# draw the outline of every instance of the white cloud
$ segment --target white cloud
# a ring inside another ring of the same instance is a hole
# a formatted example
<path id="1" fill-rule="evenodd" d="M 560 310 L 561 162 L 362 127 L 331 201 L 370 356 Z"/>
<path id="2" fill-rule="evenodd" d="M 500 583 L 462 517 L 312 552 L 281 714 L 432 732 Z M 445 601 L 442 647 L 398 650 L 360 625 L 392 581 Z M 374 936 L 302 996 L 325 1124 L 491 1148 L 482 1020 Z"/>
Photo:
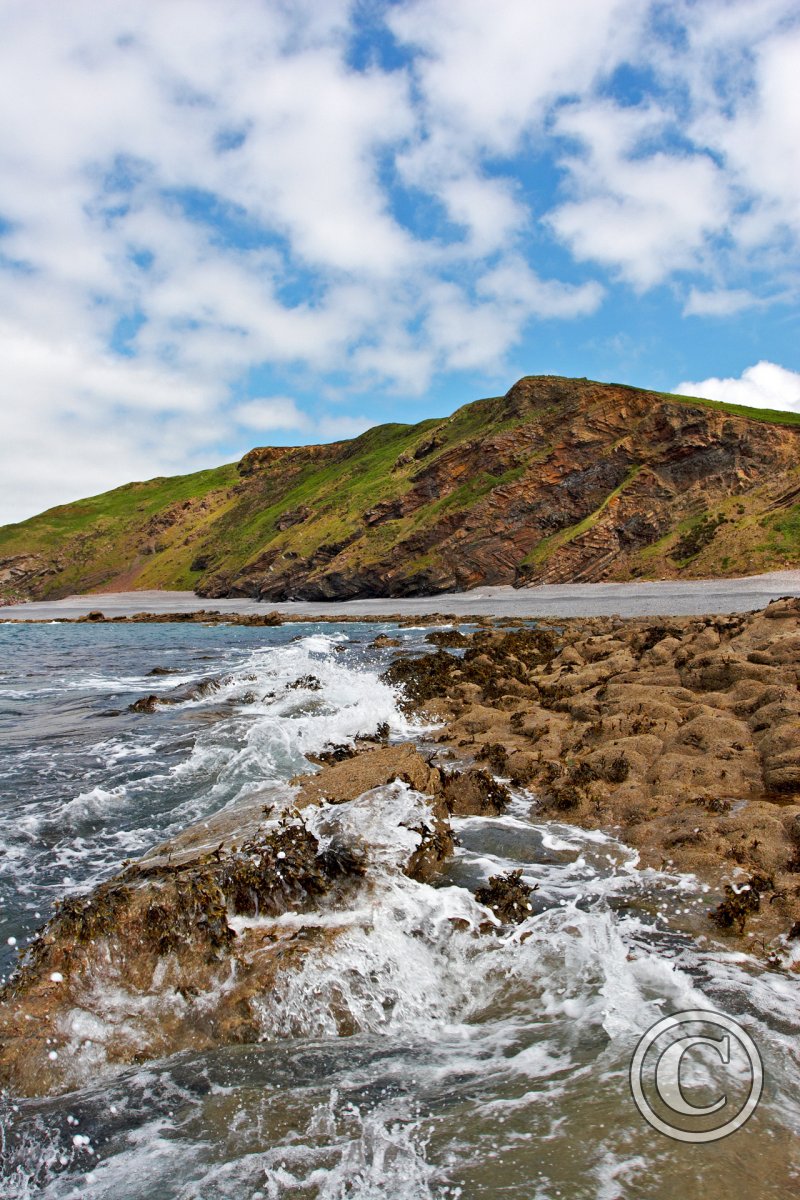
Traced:
<path id="1" fill-rule="evenodd" d="M 335 414 L 314 418 L 299 408 L 291 396 L 272 396 L 252 400 L 233 407 L 231 414 L 239 425 L 249 430 L 262 432 L 273 431 L 296 431 L 303 434 L 305 443 L 352 438 L 374 425 L 375 421 L 361 415 Z"/>
<path id="2" fill-rule="evenodd" d="M 6 0 L 0 8 L 0 403 L 5 410 L 1 518 L 40 507 L 42 474 L 59 479 L 60 500 L 150 469 L 179 470 L 215 458 L 215 445 L 225 442 L 231 402 L 255 367 L 273 367 L 281 391 L 301 374 L 308 386 L 306 437 L 340 436 L 366 419 L 326 409 L 324 376 L 334 376 L 348 395 L 379 389 L 421 394 L 439 371 L 501 372 L 533 321 L 584 318 L 604 300 L 601 283 L 549 266 L 564 250 L 643 290 L 685 272 L 686 313 L 722 317 L 764 300 L 764 288 L 740 276 L 756 261 L 769 279 L 769 296 L 792 297 L 800 287 L 795 255 L 800 237 L 800 159 L 793 121 L 799 106 L 800 23 L 791 0 L 679 1 L 670 9 L 687 42 L 654 32 L 655 2 L 632 5 L 626 0 L 459 0 L 417 0 L 363 7 L 348 0 L 175 0 L 31 5 L 27 0 Z M 350 38 L 359 22 L 384 20 L 402 46 L 402 66 L 352 67 Z M 608 84 L 618 66 L 646 61 L 658 81 L 639 98 L 610 99 Z M 304 418 L 297 408 L 261 410 L 261 422 Z M 553 155 L 557 149 L 566 190 L 552 199 Z"/>
<path id="3" fill-rule="evenodd" d="M 550 224 L 579 259 L 588 259 L 608 265 L 640 291 L 653 286 L 677 270 L 690 268 L 701 258 L 707 238 L 725 227 L 730 207 L 725 179 L 709 156 L 647 152 L 648 143 L 662 135 L 670 120 L 670 114 L 658 108 L 624 109 L 610 101 L 566 107 L 556 119 L 556 132 L 579 143 L 583 150 L 562 160 L 570 174 L 575 199 L 559 206 L 549 217 Z"/>
<path id="4" fill-rule="evenodd" d="M 688 29 L 695 53 L 685 57 L 684 68 L 695 99 L 695 113 L 689 132 L 698 143 L 710 146 L 721 159 L 731 179 L 748 202 L 736 223 L 735 235 L 746 245 L 760 245 L 790 230 L 795 238 L 800 234 L 800 143 L 797 136 L 796 114 L 800 108 L 800 14 L 791 0 L 747 0 L 736 5 L 703 4 L 688 13 Z M 709 79 L 716 83 L 716 91 L 709 93 Z"/>
<path id="5" fill-rule="evenodd" d="M 540 126 L 552 101 L 562 95 L 590 89 L 594 81 L 614 68 L 635 45 L 647 13 L 645 6 L 634 8 L 623 0 L 536 0 L 498 0 L 490 7 L 482 0 L 412 0 L 389 11 L 388 23 L 401 40 L 423 52 L 414 62 L 423 100 L 423 115 L 433 135 L 432 151 L 443 151 L 447 143 L 471 157 L 478 149 L 511 156 L 519 147 L 520 141 Z M 434 153 L 421 149 L 433 169 Z M 453 150 L 446 154 L 445 171 Z"/>
<path id="6" fill-rule="evenodd" d="M 640 49 L 657 81 L 650 97 L 631 105 L 592 94 L 558 112 L 553 131 L 578 144 L 562 161 L 569 174 L 568 195 L 549 215 L 551 227 L 578 258 L 599 262 L 642 291 L 682 271 L 733 279 L 767 268 L 770 292 L 775 295 L 776 276 L 795 296 L 800 287 L 796 258 L 800 243 L 800 152 L 794 115 L 800 106 L 800 16 L 792 0 L 710 0 L 703 4 L 681 2 L 670 11 L 684 36 L 675 39 L 647 37 Z M 690 302 L 690 311 L 700 314 L 699 301 Z M 729 286 L 728 294 L 744 290 Z"/>
<path id="7" fill-rule="evenodd" d="M 558 0 L 501 0 L 490 6 L 482 0 L 414 0 L 388 9 L 387 22 L 401 42 L 417 51 L 412 67 L 420 98 L 419 117 L 424 137 L 413 140 L 406 151 L 398 156 L 398 166 L 405 181 L 426 191 L 442 205 L 450 222 L 467 227 L 468 245 L 479 253 L 506 246 L 514 237 L 526 235 L 532 216 L 519 188 L 484 170 L 484 162 L 528 153 L 531 143 L 541 142 L 549 110 L 559 96 L 591 89 L 598 78 L 608 75 L 634 47 L 647 13 L 645 6 L 635 10 L 623 0 L 573 0 L 566 6 Z"/>
<path id="8" fill-rule="evenodd" d="M 293 398 L 284 396 L 276 396 L 267 398 L 257 398 L 235 407 L 231 414 L 237 422 L 245 428 L 259 431 L 280 430 L 300 430 L 307 429 L 312 425 L 307 415 L 298 408 Z"/>
<path id="9" fill-rule="evenodd" d="M 481 295 L 492 297 L 511 312 L 515 312 L 520 323 L 530 316 L 546 318 L 571 318 L 584 316 L 596 311 L 603 299 L 604 289 L 594 280 L 581 285 L 570 285 L 557 280 L 543 280 L 534 273 L 522 258 L 509 258 L 500 265 L 487 273 L 479 280 L 478 289 Z"/>
<path id="10" fill-rule="evenodd" d="M 722 289 L 705 291 L 692 287 L 683 308 L 684 315 L 708 316 L 723 318 L 760 305 L 759 299 L 750 292 L 742 289 Z"/>
<path id="11" fill-rule="evenodd" d="M 744 370 L 740 378 L 710 378 L 697 382 L 683 381 L 672 390 L 677 394 L 695 396 L 753 407 L 767 408 L 800 413 L 800 374 L 770 362 L 762 361 Z"/>

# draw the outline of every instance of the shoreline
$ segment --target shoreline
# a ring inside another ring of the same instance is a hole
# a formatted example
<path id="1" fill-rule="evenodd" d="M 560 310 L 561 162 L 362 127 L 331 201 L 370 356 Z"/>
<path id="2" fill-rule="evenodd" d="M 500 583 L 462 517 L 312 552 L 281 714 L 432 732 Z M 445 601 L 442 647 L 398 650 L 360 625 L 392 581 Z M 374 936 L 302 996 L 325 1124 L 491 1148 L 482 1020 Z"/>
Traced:
<path id="1" fill-rule="evenodd" d="M 396 656 L 382 678 L 400 689 L 402 706 L 437 723 L 418 738 L 390 743 L 385 730 L 365 731 L 351 744 L 306 757 L 320 769 L 290 779 L 289 807 L 275 815 L 259 793 L 185 828 L 86 894 L 64 902 L 34 941 L 22 969 L 6 984 L 0 1030 L 0 1080 L 29 1095 L 74 1087 L 73 1063 L 53 1056 L 45 1034 L 61 1043 L 70 1013 L 123 960 L 134 993 L 148 1001 L 137 1019 L 136 1054 L 155 1059 L 177 1051 L 259 1039 L 250 1002 L 340 935 L 334 913 L 367 893 L 374 875 L 367 850 L 377 796 L 393 788 L 389 820 L 405 842 L 397 865 L 410 879 L 434 883 L 454 852 L 451 818 L 501 816 L 515 791 L 530 794 L 532 821 L 567 824 L 613 837 L 638 853 L 638 870 L 693 875 L 708 893 L 708 908 L 692 915 L 672 901 L 678 926 L 701 946 L 746 955 L 794 978 L 800 968 L 800 598 L 775 602 L 755 615 L 659 620 L 590 618 L 563 626 L 484 626 L 468 635 L 453 629 L 431 629 L 426 654 Z M 527 919 L 532 889 L 512 873 L 495 877 L 464 900 L 475 937 L 485 937 Z M 323 853 L 314 834 L 350 802 L 360 806 L 358 823 Z M 192 1008 L 162 1018 L 163 996 L 155 984 L 169 968 L 168 995 L 209 996 L 200 1027 Z M 113 1025 L 108 1032 L 108 1065 L 130 1063 L 134 1042 L 115 1040 Z M 101 1005 L 94 1014 L 99 1026 L 106 1018 Z"/>
<path id="2" fill-rule="evenodd" d="M 467 592 L 408 597 L 377 598 L 332 602 L 301 601 L 265 602 L 243 598 L 205 599 L 192 592 L 151 591 L 91 593 L 50 601 L 33 601 L 0 607 L 0 623 L 25 622 L 75 621 L 93 611 L 102 612 L 104 620 L 113 621 L 144 614 L 163 619 L 187 620 L 193 612 L 235 617 L 278 615 L 285 621 L 371 621 L 442 616 L 462 619 L 486 617 L 519 619 L 617 616 L 621 617 L 698 616 L 754 611 L 783 596 L 800 596 L 800 570 L 787 570 L 731 579 L 636 581 L 622 583 L 556 584 L 516 589 L 509 586 L 485 586 Z"/>

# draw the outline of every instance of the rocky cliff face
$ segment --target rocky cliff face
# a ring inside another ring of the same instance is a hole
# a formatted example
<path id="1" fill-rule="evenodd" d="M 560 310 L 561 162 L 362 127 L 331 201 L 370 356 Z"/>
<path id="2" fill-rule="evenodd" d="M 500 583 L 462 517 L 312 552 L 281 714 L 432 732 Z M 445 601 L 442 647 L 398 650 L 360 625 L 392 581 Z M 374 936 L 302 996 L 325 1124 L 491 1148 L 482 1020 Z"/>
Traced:
<path id="1" fill-rule="evenodd" d="M 65 539 L 54 538 L 51 513 L 47 549 L 39 549 L 37 520 L 0 532 L 0 588 L 40 596 L 103 586 L 192 586 L 203 596 L 249 595 L 271 600 L 348 598 L 367 595 L 400 596 L 499 584 L 745 573 L 800 562 L 800 422 L 776 413 L 775 422 L 721 406 L 614 385 L 544 376 L 523 378 L 502 398 L 474 402 L 443 421 L 379 427 L 352 441 L 312 447 L 254 449 L 225 477 L 206 481 L 218 485 L 154 509 L 148 500 L 122 513 L 113 535 L 103 528 L 102 496 L 95 501 L 99 517 Z"/>

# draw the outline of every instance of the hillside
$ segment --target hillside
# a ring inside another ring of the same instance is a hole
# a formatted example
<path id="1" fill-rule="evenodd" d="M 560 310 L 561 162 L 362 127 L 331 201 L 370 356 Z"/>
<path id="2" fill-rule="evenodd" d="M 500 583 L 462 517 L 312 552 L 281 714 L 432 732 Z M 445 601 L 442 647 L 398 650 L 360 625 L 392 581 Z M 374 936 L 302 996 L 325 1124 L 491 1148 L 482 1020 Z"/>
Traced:
<path id="1" fill-rule="evenodd" d="M 534 375 L 520 380 L 505 396 L 471 402 L 446 419 L 375 427 L 356 439 L 321 446 L 254 449 L 238 463 L 181 477 L 134 483 L 0 529 L 0 596 L 52 598 L 79 591 L 172 588 L 195 589 L 201 596 L 246 595 L 270 599 L 321 599 L 430 593 L 485 584 L 746 574 L 800 563 L 800 417 L 578 379 Z"/>

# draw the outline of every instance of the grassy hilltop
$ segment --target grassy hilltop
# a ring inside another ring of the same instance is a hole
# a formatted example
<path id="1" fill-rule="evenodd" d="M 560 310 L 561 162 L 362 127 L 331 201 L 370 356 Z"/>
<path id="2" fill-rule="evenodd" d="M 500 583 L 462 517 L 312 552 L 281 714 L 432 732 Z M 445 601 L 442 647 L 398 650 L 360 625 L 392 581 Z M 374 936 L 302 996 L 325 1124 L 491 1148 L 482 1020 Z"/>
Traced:
<path id="1" fill-rule="evenodd" d="M 275 599 L 415 594 L 482 584 L 750 573 L 800 563 L 800 416 L 581 380 L 534 375 L 521 380 L 504 396 L 474 401 L 445 419 L 377 426 L 354 439 L 321 446 L 256 448 L 239 462 L 187 475 L 133 483 L 0 529 L 0 596 L 46 598 L 80 591 L 161 588 L 194 589 L 206 596 L 246 594 Z"/>

